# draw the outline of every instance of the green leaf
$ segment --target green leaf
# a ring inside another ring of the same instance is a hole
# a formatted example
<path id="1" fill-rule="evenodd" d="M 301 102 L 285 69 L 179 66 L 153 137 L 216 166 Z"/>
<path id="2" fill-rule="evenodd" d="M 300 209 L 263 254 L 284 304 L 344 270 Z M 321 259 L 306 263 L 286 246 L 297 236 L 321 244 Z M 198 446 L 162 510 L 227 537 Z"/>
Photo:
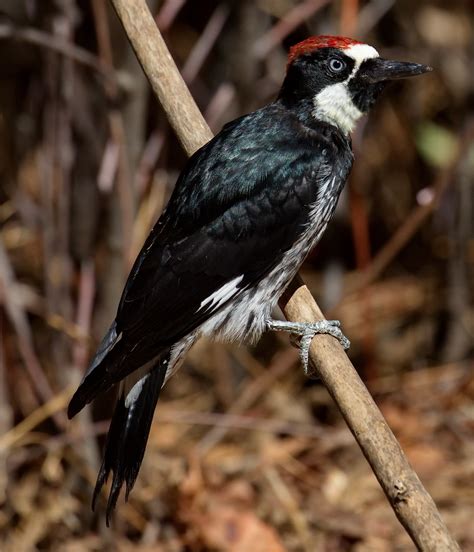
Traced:
<path id="1" fill-rule="evenodd" d="M 427 122 L 419 125 L 416 134 L 416 142 L 417 148 L 420 154 L 427 163 L 437 168 L 444 168 L 450 165 L 455 156 L 457 148 L 457 141 L 455 136 L 452 132 L 441 126 L 431 122 Z"/>

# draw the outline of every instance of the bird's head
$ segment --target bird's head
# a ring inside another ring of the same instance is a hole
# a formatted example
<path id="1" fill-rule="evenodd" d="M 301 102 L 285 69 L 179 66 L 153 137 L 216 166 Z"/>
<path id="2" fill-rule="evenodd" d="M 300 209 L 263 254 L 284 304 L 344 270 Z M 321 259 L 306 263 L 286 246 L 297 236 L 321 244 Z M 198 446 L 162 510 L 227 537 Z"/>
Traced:
<path id="1" fill-rule="evenodd" d="M 371 108 L 380 93 L 389 81 L 421 74 L 432 70 L 428 66 L 415 63 L 393 61 L 382 59 L 374 47 L 345 37 L 327 36 L 314 36 L 295 45 L 290 49 L 286 75 L 279 98 L 289 105 L 310 107 L 311 113 L 316 119 L 328 122 L 338 127 L 346 134 L 352 131 L 358 119 Z"/>

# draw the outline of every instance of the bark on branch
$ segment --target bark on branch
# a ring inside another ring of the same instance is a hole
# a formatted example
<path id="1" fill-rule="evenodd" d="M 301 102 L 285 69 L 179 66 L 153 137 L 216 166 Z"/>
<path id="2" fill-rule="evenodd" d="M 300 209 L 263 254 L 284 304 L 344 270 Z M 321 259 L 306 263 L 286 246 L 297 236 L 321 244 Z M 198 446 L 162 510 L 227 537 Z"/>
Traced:
<path id="1" fill-rule="evenodd" d="M 376 476 L 398 518 L 419 550 L 447 552 L 460 550 L 444 524 L 432 499 L 409 464 L 397 441 L 369 393 L 339 343 L 330 336 L 318 335 L 313 340 L 310 352 L 311 363 L 336 403 Z M 190 155 L 212 138 L 212 134 L 184 82 L 148 9 L 145 0 L 110 0 L 124 27 L 133 48 L 152 87 L 185 151 Z M 300 279 L 296 277 L 279 303 L 289 321 L 315 321 L 324 318 L 312 295 Z"/>

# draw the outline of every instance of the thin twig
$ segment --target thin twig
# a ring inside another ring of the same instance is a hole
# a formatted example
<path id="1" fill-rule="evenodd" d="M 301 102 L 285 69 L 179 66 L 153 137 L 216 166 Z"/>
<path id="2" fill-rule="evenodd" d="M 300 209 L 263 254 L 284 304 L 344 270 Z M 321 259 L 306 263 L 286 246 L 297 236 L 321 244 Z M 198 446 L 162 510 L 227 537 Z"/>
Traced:
<path id="1" fill-rule="evenodd" d="M 0 435 L 3 435 L 10 431 L 14 421 L 13 402 L 11 402 L 8 384 L 6 363 L 4 345 L 5 328 L 4 327 L 4 314 L 0 309 Z M 7 462 L 7 456 L 6 452 L 0 449 L 0 502 L 5 504 L 7 500 L 8 485 L 10 472 Z"/>
<path id="2" fill-rule="evenodd" d="M 129 161 L 127 154 L 126 132 L 122 114 L 118 109 L 113 108 L 109 112 L 109 126 L 111 138 L 118 150 L 116 177 L 118 195 L 121 212 L 121 219 L 122 227 L 121 238 L 124 266 L 128 267 L 135 205 Z M 93 10 L 95 27 L 98 43 L 99 56 L 103 63 L 113 71 L 114 65 L 112 44 L 106 5 L 102 0 L 92 0 L 91 5 Z M 117 101 L 118 87 L 115 82 L 110 84 L 107 90 L 109 98 L 113 101 Z"/>
<path id="3" fill-rule="evenodd" d="M 32 334 L 27 315 L 20 304 L 11 292 L 15 287 L 15 275 L 2 241 L 0 239 L 0 301 L 4 303 L 5 310 L 17 335 L 18 344 L 18 348 L 33 388 L 37 396 L 44 402 L 49 401 L 54 395 L 53 391 L 35 352 Z M 63 430 L 67 425 L 67 419 L 63 412 L 57 412 L 54 417 L 56 424 Z"/>
<path id="4" fill-rule="evenodd" d="M 145 144 L 136 169 L 135 180 L 134 186 L 138 204 L 140 204 L 148 184 L 152 177 L 153 172 L 165 144 L 165 129 L 163 125 L 151 133 Z"/>
<path id="5" fill-rule="evenodd" d="M 210 100 L 205 111 L 205 118 L 210 128 L 213 129 L 217 127 L 218 123 L 223 115 L 228 109 L 234 99 L 236 92 L 235 86 L 229 82 L 225 82 L 220 84 Z"/>
<path id="6" fill-rule="evenodd" d="M 297 355 L 295 351 L 290 349 L 278 356 L 272 366 L 253 381 L 237 399 L 228 410 L 228 414 L 237 414 L 246 410 L 264 393 L 268 390 L 277 379 L 282 376 L 297 359 Z M 216 426 L 197 444 L 197 450 L 200 455 L 203 455 L 212 448 L 216 446 L 224 437 L 229 429 L 224 426 Z"/>
<path id="7" fill-rule="evenodd" d="M 289 519 L 294 527 L 296 533 L 299 537 L 302 548 L 306 552 L 313 552 L 314 548 L 314 543 L 312 543 L 307 520 L 305 516 L 299 507 L 298 502 L 274 466 L 270 466 L 265 470 L 264 475 L 277 499 L 286 511 Z"/>
<path id="8" fill-rule="evenodd" d="M 56 130 L 51 136 L 55 141 L 51 144 L 54 162 L 55 192 L 53 205 L 55 216 L 52 228 L 55 236 L 53 243 L 53 262 L 60 261 L 60 269 L 54 278 L 55 282 L 51 282 L 50 291 L 54 294 L 47 298 L 50 308 L 54 299 L 58 299 L 54 310 L 66 319 L 71 320 L 73 309 L 71 294 L 73 265 L 71 256 L 70 237 L 71 219 L 71 178 L 73 159 L 70 153 L 73 149 L 72 115 L 75 109 L 74 88 L 76 65 L 69 57 L 62 56 L 57 60 L 49 60 L 53 68 L 57 62 L 58 80 L 58 96 L 53 96 L 51 100 L 57 111 Z M 70 353 L 65 336 L 59 335 L 52 347 L 55 379 L 62 387 L 69 385 L 74 382 L 75 376 L 71 370 L 64 370 L 64 366 L 70 363 Z M 73 40 L 75 20 L 73 13 L 66 2 L 61 2 L 59 11 L 55 17 L 57 24 L 53 24 L 54 36 L 65 39 L 72 44 Z M 56 57 L 50 52 L 48 57 Z"/>
<path id="9" fill-rule="evenodd" d="M 183 7 L 187 0 L 165 0 L 156 18 L 156 22 L 159 29 L 163 32 L 169 29 L 177 16 L 179 12 Z"/>
<path id="10" fill-rule="evenodd" d="M 470 119 L 466 125 L 458 140 L 458 150 L 453 160 L 448 168 L 440 174 L 433 185 L 433 195 L 430 201 L 424 204 L 417 206 L 410 214 L 401 226 L 373 259 L 371 263 L 354 283 L 351 292 L 364 287 L 375 281 L 380 274 L 385 270 L 396 256 L 409 242 L 425 221 L 438 206 L 442 197 L 453 181 L 456 170 L 462 160 L 468 153 L 474 139 L 474 119 Z"/>
<path id="11" fill-rule="evenodd" d="M 353 36 L 357 27 L 359 6 L 359 0 L 343 0 L 341 5 L 340 24 L 340 31 L 341 35 L 346 36 Z"/>
<path id="12" fill-rule="evenodd" d="M 23 27 L 16 27 L 10 24 L 0 24 L 0 40 L 8 39 L 14 41 L 18 41 L 27 43 L 47 49 L 52 50 L 81 64 L 94 70 L 111 83 L 117 84 L 115 73 L 102 63 L 102 61 L 90 52 L 80 47 L 65 39 L 45 32 L 35 28 Z"/>
<path id="13" fill-rule="evenodd" d="M 103 152 L 102 158 L 97 178 L 97 183 L 100 191 L 104 193 L 111 193 L 118 169 L 120 149 L 119 145 L 113 138 L 109 138 Z"/>
<path id="14" fill-rule="evenodd" d="M 283 39 L 287 36 L 301 24 L 330 2 L 330 0 L 308 0 L 297 4 L 291 9 L 260 39 L 255 43 L 254 50 L 255 56 L 259 59 L 263 59 L 277 46 L 281 43 Z"/>
<path id="15" fill-rule="evenodd" d="M 367 267 L 371 260 L 371 245 L 369 229 L 369 221 L 366 201 L 355 185 L 361 172 L 355 166 L 352 172 L 349 184 L 349 211 L 357 268 L 361 271 Z M 363 318 L 362 347 L 364 362 L 364 372 L 368 381 L 378 377 L 378 370 L 374 360 L 375 341 L 371 297 L 368 290 L 364 288 L 361 292 L 361 313 Z M 358 23 L 359 0 L 343 0 L 341 5 L 340 20 L 340 34 L 344 36 L 353 36 Z M 356 157 L 362 142 L 361 126 L 358 126 L 359 132 L 355 133 L 353 143 L 354 152 Z"/>
<path id="16" fill-rule="evenodd" d="M 356 36 L 363 37 L 367 35 L 395 4 L 395 0 L 374 0 L 362 7 L 359 14 L 357 27 Z"/>
<path id="17" fill-rule="evenodd" d="M 317 367 L 319 375 L 334 399 L 372 468 L 397 516 L 415 543 L 421 550 L 440 551 L 458 551 L 459 547 L 450 535 L 439 514 L 433 501 L 410 466 L 393 434 L 339 343 L 329 336 L 323 335 L 313 339 L 310 356 L 313 365 Z M 144 0 L 111 0 L 113 5 L 143 68 L 186 152 L 190 154 L 207 142 L 212 135 L 190 94 L 157 28 Z M 307 288 L 295 278 L 280 303 L 288 320 L 312 321 L 324 318 Z"/>
<path id="18" fill-rule="evenodd" d="M 0 437 L 0 451 L 6 450 L 12 447 L 26 435 L 30 433 L 34 428 L 48 418 L 62 412 L 70 399 L 72 392 L 71 388 L 66 388 L 60 393 L 54 396 L 35 410 L 27 417 L 9 431 Z M 66 435 L 65 433 L 60 435 Z"/>
<path id="19" fill-rule="evenodd" d="M 169 121 L 186 153 L 190 155 L 214 136 L 202 116 L 173 60 L 169 51 L 146 5 L 142 0 L 135 2 L 112 0 L 112 4 L 125 28 L 131 44 L 155 94 L 167 115 Z"/>
<path id="20" fill-rule="evenodd" d="M 170 408 L 164 411 L 160 411 L 160 424 L 199 426 L 216 428 L 224 428 L 226 432 L 247 431 L 275 434 L 284 434 L 295 437 L 302 437 L 323 443 L 330 442 L 333 447 L 349 446 L 353 443 L 351 435 L 345 428 L 337 429 L 333 428 L 327 429 L 310 424 L 302 423 L 245 415 L 215 412 L 202 412 L 177 410 Z M 31 432 L 33 424 L 30 428 L 30 432 L 26 438 L 27 431 L 21 437 L 21 446 L 27 443 L 42 443 L 46 448 L 59 447 L 71 444 L 96 436 L 106 434 L 110 426 L 110 420 L 102 420 L 93 424 L 86 428 L 82 427 L 71 433 L 63 433 L 53 436 Z M 70 392 L 66 397 L 65 402 L 61 402 L 57 408 L 63 408 L 70 398 Z M 4 446 L 4 439 L 0 437 L 0 451 Z M 19 439 L 14 438 L 15 443 L 19 443 Z"/>
<path id="21" fill-rule="evenodd" d="M 229 15 L 230 9 L 226 4 L 219 4 L 210 18 L 204 30 L 201 34 L 198 40 L 187 59 L 182 69 L 182 75 L 185 81 L 189 84 L 195 79 L 221 32 Z"/>
<path id="22" fill-rule="evenodd" d="M 92 313 L 95 293 L 95 270 L 93 261 L 90 259 L 82 261 L 80 269 L 78 297 L 77 301 L 76 324 L 82 335 L 89 335 L 91 330 Z M 74 365 L 78 368 L 80 373 L 83 373 L 87 363 L 88 357 L 88 343 L 85 341 L 76 341 L 73 346 L 73 353 Z"/>

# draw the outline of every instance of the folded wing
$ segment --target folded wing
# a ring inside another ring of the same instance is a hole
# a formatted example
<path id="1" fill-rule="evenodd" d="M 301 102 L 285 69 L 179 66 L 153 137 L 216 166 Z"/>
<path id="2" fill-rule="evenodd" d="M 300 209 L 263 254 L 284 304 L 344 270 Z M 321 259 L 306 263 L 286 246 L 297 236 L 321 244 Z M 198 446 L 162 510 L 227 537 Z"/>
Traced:
<path id="1" fill-rule="evenodd" d="M 259 136 L 272 130 L 262 128 L 248 120 L 259 116 L 257 112 L 226 127 L 221 133 L 192 157 L 180 177 L 168 206 L 148 238 L 131 272 L 122 296 L 112 334 L 108 336 L 71 403 L 68 414 L 73 415 L 100 393 L 144 365 L 155 360 L 181 339 L 192 332 L 246 289 L 254 285 L 279 263 L 282 256 L 296 241 L 308 222 L 310 206 L 317 200 L 319 180 L 327 175 L 327 167 L 314 165 L 315 149 L 326 147 L 322 141 L 305 139 L 297 148 L 292 142 L 277 144 L 278 156 L 261 149 Z"/>

